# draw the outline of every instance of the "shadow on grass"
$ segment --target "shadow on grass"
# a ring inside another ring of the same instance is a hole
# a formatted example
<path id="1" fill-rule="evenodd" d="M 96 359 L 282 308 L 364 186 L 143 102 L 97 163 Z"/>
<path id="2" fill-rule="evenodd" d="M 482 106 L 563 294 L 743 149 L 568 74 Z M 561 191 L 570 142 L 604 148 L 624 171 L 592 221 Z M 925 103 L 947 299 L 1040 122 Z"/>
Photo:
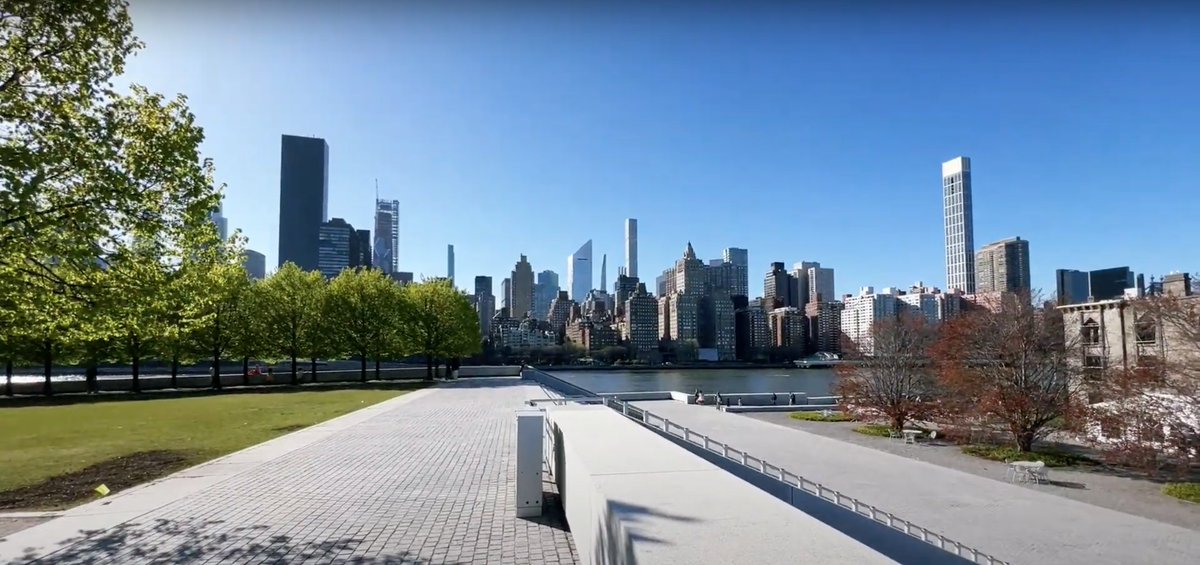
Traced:
<path id="1" fill-rule="evenodd" d="M 141 393 L 119 392 L 109 392 L 89 395 L 81 393 L 66 393 L 50 397 L 36 396 L 0 397 L 0 408 L 42 407 L 113 402 L 237 395 L 258 394 L 287 394 L 301 392 L 345 390 L 415 390 L 436 384 L 437 381 L 414 379 L 412 380 L 386 380 L 361 382 L 311 383 L 299 385 L 269 385 L 242 387 L 238 386 L 227 386 L 221 390 L 210 389 L 173 389 L 146 391 Z"/>
<path id="2" fill-rule="evenodd" d="M 222 562 L 280 564 L 303 562 L 357 565 L 461 563 L 444 559 L 435 560 L 406 552 L 353 555 L 356 551 L 367 550 L 374 540 L 348 536 L 301 540 L 286 535 L 272 534 L 270 525 L 230 526 L 222 520 L 199 521 L 157 519 L 149 522 L 122 524 L 106 530 L 85 531 L 53 548 L 26 548 L 23 556 L 6 565 L 16 565 L 33 561 L 44 564 L 71 565 L 107 562 L 118 563 L 144 562 L 182 564 L 208 562 Z"/>

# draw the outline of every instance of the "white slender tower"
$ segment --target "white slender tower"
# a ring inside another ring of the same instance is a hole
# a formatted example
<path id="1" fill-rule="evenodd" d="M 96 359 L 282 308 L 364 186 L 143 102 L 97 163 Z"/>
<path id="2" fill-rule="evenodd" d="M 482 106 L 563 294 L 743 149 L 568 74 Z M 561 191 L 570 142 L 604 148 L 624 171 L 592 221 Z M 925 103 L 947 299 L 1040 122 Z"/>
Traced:
<path id="1" fill-rule="evenodd" d="M 972 194 L 970 158 L 960 156 L 942 164 L 946 263 L 946 285 L 948 289 L 955 289 L 968 294 L 976 293 L 973 236 Z"/>

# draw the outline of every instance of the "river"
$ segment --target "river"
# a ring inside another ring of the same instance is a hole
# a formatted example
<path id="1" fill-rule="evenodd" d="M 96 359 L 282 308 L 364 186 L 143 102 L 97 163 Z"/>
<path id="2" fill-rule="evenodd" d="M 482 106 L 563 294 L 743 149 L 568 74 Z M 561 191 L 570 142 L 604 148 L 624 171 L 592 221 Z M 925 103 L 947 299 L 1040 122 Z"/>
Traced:
<path id="1" fill-rule="evenodd" d="M 597 393 L 645 391 L 671 391 L 691 392 L 699 389 L 706 393 L 803 392 L 811 397 L 832 395 L 835 373 L 828 369 L 797 369 L 763 368 L 759 369 L 691 369 L 652 371 L 547 371 L 555 376 Z"/>

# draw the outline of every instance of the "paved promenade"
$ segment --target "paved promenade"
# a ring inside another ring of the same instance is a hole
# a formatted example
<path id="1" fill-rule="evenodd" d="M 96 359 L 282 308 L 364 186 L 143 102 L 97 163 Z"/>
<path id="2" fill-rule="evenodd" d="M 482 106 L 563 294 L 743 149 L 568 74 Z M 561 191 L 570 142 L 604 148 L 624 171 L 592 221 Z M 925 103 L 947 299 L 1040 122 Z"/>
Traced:
<path id="1" fill-rule="evenodd" d="M 33 562 L 44 563 L 432 563 L 567 564 L 577 562 L 571 538 L 560 518 L 518 519 L 514 515 L 516 409 L 527 399 L 545 397 L 540 388 L 514 378 L 480 378 L 460 381 L 414 392 L 173 475 L 160 481 L 73 509 L 59 518 L 0 539 L 0 564 Z"/>
<path id="2" fill-rule="evenodd" d="M 1153 563 L 1157 565 L 1195 563 L 1200 551 L 1200 534 L 1194 531 L 990 479 L 714 409 L 670 401 L 646 401 L 633 404 L 820 483 L 1011 563 L 1106 564 Z"/>

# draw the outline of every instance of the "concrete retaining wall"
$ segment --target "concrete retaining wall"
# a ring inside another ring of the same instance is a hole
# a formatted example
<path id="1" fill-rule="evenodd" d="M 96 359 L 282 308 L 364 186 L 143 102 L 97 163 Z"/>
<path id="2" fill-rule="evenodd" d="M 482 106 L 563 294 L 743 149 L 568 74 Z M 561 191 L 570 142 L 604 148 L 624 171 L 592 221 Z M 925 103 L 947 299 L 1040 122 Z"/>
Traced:
<path id="1" fill-rule="evenodd" d="M 677 565 L 695 563 L 793 564 L 799 562 L 843 564 L 895 563 L 888 558 L 695 455 L 683 450 L 611 409 L 601 406 L 567 405 L 547 408 L 553 442 L 555 476 L 581 564 Z"/>
<path id="2" fill-rule="evenodd" d="M 156 375 L 139 378 L 140 388 L 144 391 L 176 389 L 202 389 L 211 387 L 211 376 L 204 374 L 179 374 L 176 379 L 176 386 L 172 388 L 170 376 Z M 225 373 L 221 375 L 222 386 L 242 386 L 289 385 L 291 381 L 290 370 L 274 371 L 274 376 L 263 375 L 252 375 L 244 379 L 241 373 Z M 309 364 L 303 363 L 299 368 L 304 370 L 299 384 L 318 383 L 349 383 L 361 381 L 360 369 L 319 370 L 315 375 L 307 370 Z M 426 378 L 426 367 L 408 367 L 381 369 L 377 380 L 372 364 L 367 365 L 367 379 L 371 381 L 417 380 Z M 471 366 L 460 368 L 458 377 L 520 376 L 521 366 Z M 126 392 L 132 390 L 132 377 L 114 378 L 109 377 L 97 380 L 97 386 L 101 392 Z M 83 380 L 53 380 L 52 387 L 53 393 L 87 393 L 87 383 Z M 14 395 L 38 395 L 43 393 L 44 381 L 13 382 Z M 445 375 L 445 366 L 436 371 L 438 377 Z"/>

